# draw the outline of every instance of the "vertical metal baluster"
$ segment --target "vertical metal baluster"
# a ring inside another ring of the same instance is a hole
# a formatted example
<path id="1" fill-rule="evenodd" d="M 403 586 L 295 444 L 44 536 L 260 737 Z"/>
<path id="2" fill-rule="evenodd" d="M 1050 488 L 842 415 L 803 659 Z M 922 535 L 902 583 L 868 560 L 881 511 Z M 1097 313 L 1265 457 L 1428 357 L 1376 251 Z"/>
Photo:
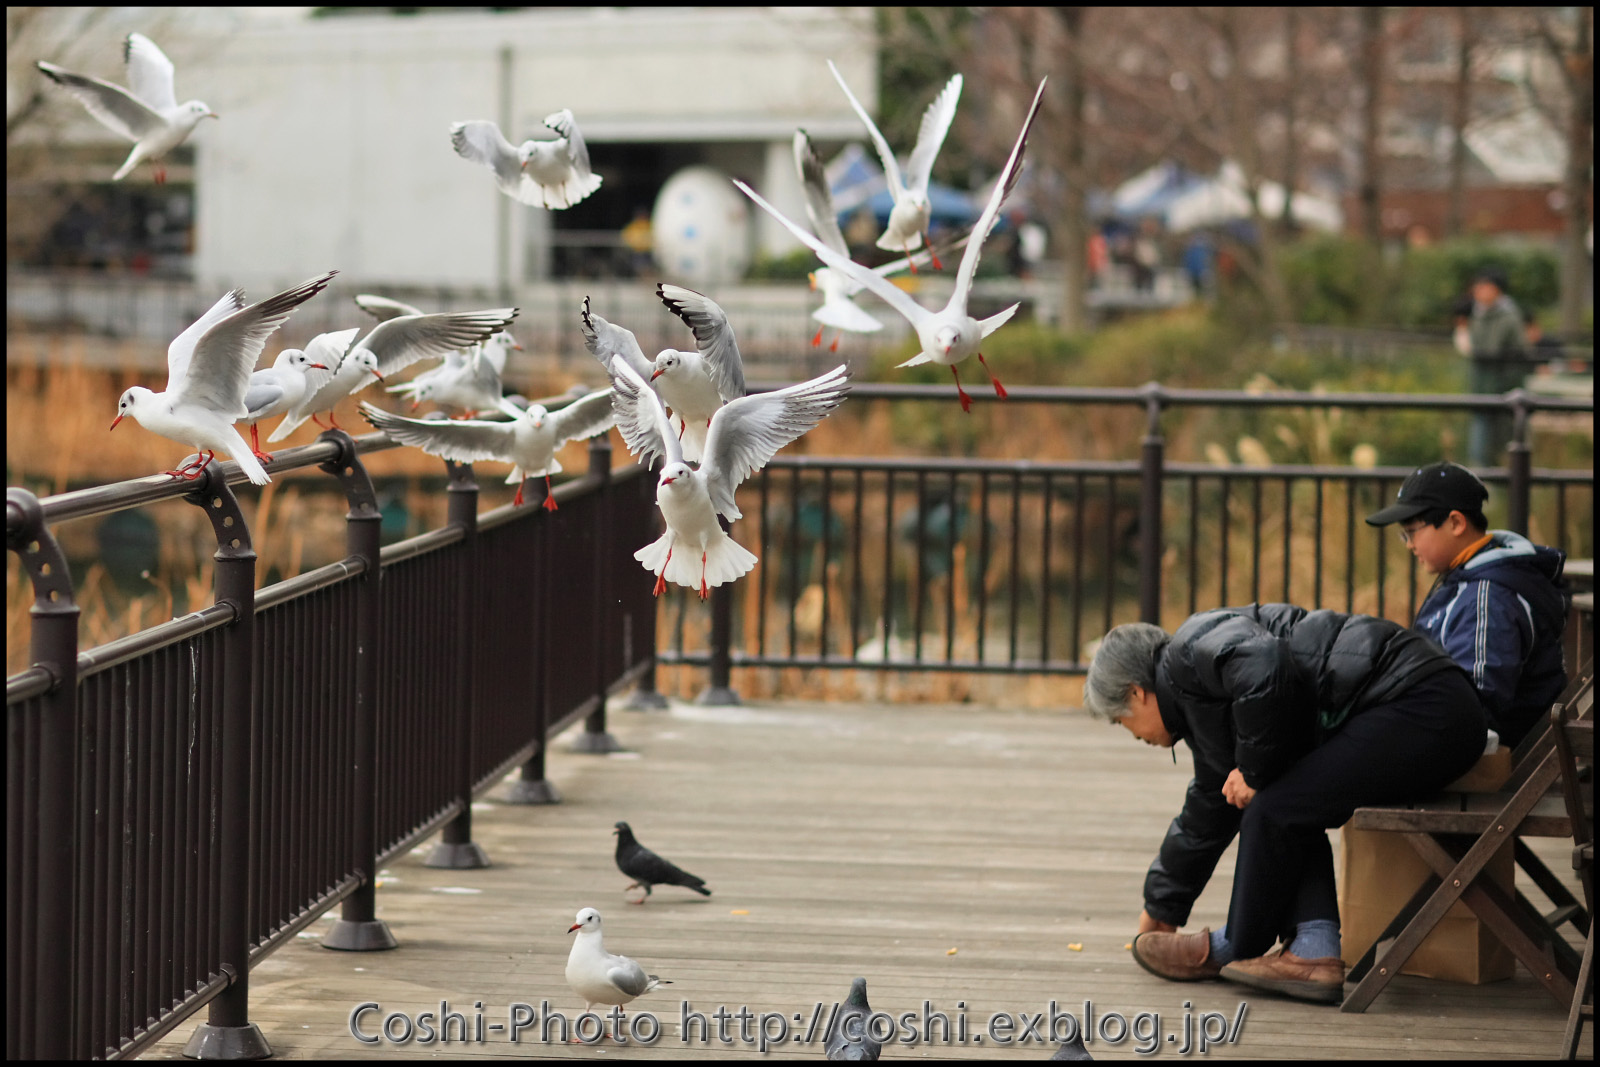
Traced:
<path id="1" fill-rule="evenodd" d="M 771 467 L 763 467 L 759 474 L 760 558 L 757 574 L 757 656 L 765 658 L 768 602 L 768 584 L 766 576 L 769 569 L 765 562 L 770 558 L 770 531 L 769 502 Z"/>
<path id="2" fill-rule="evenodd" d="M 1041 564 L 1041 581 L 1039 603 L 1039 661 L 1041 668 L 1050 663 L 1049 640 L 1053 587 L 1051 569 L 1051 551 L 1053 536 L 1052 513 L 1054 497 L 1052 476 L 1048 472 L 1043 476 L 1042 493 L 1041 546 L 1040 556 Z"/>
<path id="3" fill-rule="evenodd" d="M 954 550 L 957 534 L 958 515 L 957 502 L 957 475 L 953 470 L 948 473 L 947 488 L 949 500 L 946 545 L 946 563 L 947 577 L 945 635 L 945 664 L 953 662 L 955 627 L 954 594 L 957 581 L 962 578 L 956 571 Z"/>
<path id="4" fill-rule="evenodd" d="M 1354 612 L 1354 595 L 1356 564 L 1354 518 L 1357 506 L 1356 493 L 1356 481 L 1352 478 L 1346 478 L 1346 499 L 1345 520 L 1346 548 L 1345 613 Z"/>
<path id="5" fill-rule="evenodd" d="M 1228 571 L 1231 525 L 1229 509 L 1229 501 L 1231 482 L 1227 475 L 1220 475 L 1219 480 L 1220 496 L 1219 501 L 1220 544 L 1219 605 L 1229 604 L 1228 587 Z"/>
<path id="6" fill-rule="evenodd" d="M 1147 429 L 1141 444 L 1140 505 L 1139 518 L 1139 564 L 1140 620 L 1154 624 L 1160 622 L 1162 591 L 1161 563 L 1163 552 L 1163 508 L 1164 442 L 1160 427 L 1162 388 L 1153 382 L 1142 388 L 1146 398 Z"/>
<path id="7" fill-rule="evenodd" d="M 128 737 L 128 753 L 124 769 L 130 781 L 130 802 L 123 833 L 131 872 L 126 882 L 122 918 L 126 926 L 128 951 L 122 978 L 124 1011 L 119 1034 L 130 1034 L 132 1026 L 143 1025 L 148 1017 L 148 994 L 150 973 L 150 841 L 154 786 L 152 733 L 159 728 L 153 661 L 167 657 L 165 649 L 130 663 L 139 698 L 126 709 L 124 726 Z"/>
<path id="8" fill-rule="evenodd" d="M 990 488 L 990 471 L 984 470 L 979 473 L 980 483 L 979 549 L 978 582 L 979 593 L 976 624 L 977 628 L 975 653 L 977 664 L 981 666 L 986 660 L 986 626 L 988 611 L 988 587 L 987 580 L 990 551 L 989 516 Z"/>
<path id="9" fill-rule="evenodd" d="M 1087 537 L 1086 528 L 1086 477 L 1080 472 L 1074 476 L 1073 557 L 1071 642 L 1074 662 L 1079 662 L 1082 646 L 1082 620 L 1084 596 L 1084 557 Z"/>
<path id="10" fill-rule="evenodd" d="M 916 472 L 915 511 L 915 604 L 913 618 L 914 662 L 920 664 L 922 660 L 922 638 L 926 584 L 925 549 L 927 508 L 926 473 L 923 469 Z"/>
<path id="11" fill-rule="evenodd" d="M 1251 526 L 1252 556 L 1251 571 L 1251 600 L 1255 603 L 1261 603 L 1260 591 L 1262 546 L 1261 529 L 1263 514 L 1263 488 L 1264 476 L 1258 474 L 1251 477 L 1252 495 L 1252 512 L 1253 520 Z"/>
<path id="12" fill-rule="evenodd" d="M 1314 575 L 1313 608 L 1322 608 L 1322 590 L 1325 522 L 1324 515 L 1324 477 L 1317 476 L 1312 480 L 1315 488 L 1314 557 Z"/>
<path id="13" fill-rule="evenodd" d="M 1377 558 L 1376 562 L 1377 574 L 1377 602 L 1373 614 L 1379 617 L 1384 617 L 1387 570 L 1387 550 L 1388 538 L 1384 536 L 1388 531 L 1384 528 L 1371 527 L 1375 541 Z M 1382 482 L 1380 482 L 1379 500 L 1384 499 L 1387 495 Z"/>
<path id="14" fill-rule="evenodd" d="M 863 594 L 863 536 L 862 531 L 863 517 L 864 469 L 858 466 L 855 470 L 852 530 L 851 537 L 852 581 L 849 630 L 850 640 L 847 658 L 854 661 L 860 645 L 860 618 Z"/>
<path id="15" fill-rule="evenodd" d="M 893 549 L 894 521 L 893 501 L 894 493 L 894 471 L 890 469 L 885 471 L 885 519 L 883 540 L 884 558 L 882 612 L 882 630 L 883 660 L 886 664 L 891 658 L 891 638 L 893 630 L 893 567 L 894 553 Z"/>
<path id="16" fill-rule="evenodd" d="M 832 485 L 831 479 L 832 467 L 823 467 L 822 474 L 821 586 L 822 590 L 819 635 L 819 658 L 825 662 L 828 655 L 827 631 L 828 627 L 830 576 L 828 570 L 830 559 L 830 528 L 832 513 L 831 505 Z"/>
<path id="17" fill-rule="evenodd" d="M 1284 603 L 1294 603 L 1291 587 L 1292 520 L 1293 510 L 1291 479 L 1286 475 L 1282 480 L 1284 505 L 1283 512 L 1282 568 L 1283 579 L 1282 586 L 1282 598 Z"/>
<path id="18" fill-rule="evenodd" d="M 1199 554 L 1198 531 L 1198 501 L 1200 490 L 1200 480 L 1198 475 L 1190 475 L 1188 481 L 1189 488 L 1188 533 L 1188 603 L 1187 614 L 1192 615 L 1197 612 L 1198 558 Z"/>
<path id="19" fill-rule="evenodd" d="M 1108 632 L 1112 628 L 1116 550 L 1117 514 L 1117 504 L 1116 475 L 1108 475 L 1107 485 L 1106 564 L 1105 582 L 1106 586 L 1106 594 L 1103 607 L 1102 634 Z"/>
<path id="20" fill-rule="evenodd" d="M 1014 667 L 1017 662 L 1020 610 L 1020 577 L 1022 568 L 1021 551 L 1021 494 L 1022 474 L 1020 468 L 1013 467 L 1012 476 L 1010 548 L 1010 570 L 1008 616 L 1009 633 L 1008 640 L 1008 664 Z"/>
<path id="21" fill-rule="evenodd" d="M 593 692 L 597 707 L 585 719 L 584 729 L 572 746 L 572 751 L 599 754 L 623 750 L 622 745 L 607 730 L 606 720 L 608 643 L 610 630 L 607 609 L 612 602 L 609 560 L 613 527 L 613 511 L 611 507 L 611 446 L 608 436 L 602 434 L 588 439 L 588 476 L 599 482 L 590 503 L 594 514 L 594 533 L 587 539 L 591 552 L 590 593 L 594 600 L 594 611 L 589 638 L 591 648 Z M 467 804 L 470 809 L 470 769 L 469 765 Z M 728 594 L 732 590 L 725 584 L 718 589 Z"/>
<path id="22" fill-rule="evenodd" d="M 796 467 L 790 469 L 788 512 L 788 532 L 786 552 L 786 569 L 788 580 L 788 655 L 791 660 L 797 655 L 797 634 L 796 611 L 799 592 L 799 579 L 800 469 Z"/>

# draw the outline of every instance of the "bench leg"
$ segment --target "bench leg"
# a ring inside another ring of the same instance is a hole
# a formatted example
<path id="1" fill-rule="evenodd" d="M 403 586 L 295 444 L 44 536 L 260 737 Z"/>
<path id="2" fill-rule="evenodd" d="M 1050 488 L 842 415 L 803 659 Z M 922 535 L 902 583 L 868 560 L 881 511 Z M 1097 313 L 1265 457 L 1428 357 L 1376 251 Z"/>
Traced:
<path id="1" fill-rule="evenodd" d="M 1591 1034 L 1593 1026 L 1593 1011 L 1592 988 L 1595 941 L 1592 929 L 1587 937 L 1577 981 L 1577 990 L 1582 992 L 1572 998 L 1560 1055 L 1564 1059 L 1574 1059 L 1579 1039 L 1582 1018 L 1586 1016 L 1591 1019 Z"/>

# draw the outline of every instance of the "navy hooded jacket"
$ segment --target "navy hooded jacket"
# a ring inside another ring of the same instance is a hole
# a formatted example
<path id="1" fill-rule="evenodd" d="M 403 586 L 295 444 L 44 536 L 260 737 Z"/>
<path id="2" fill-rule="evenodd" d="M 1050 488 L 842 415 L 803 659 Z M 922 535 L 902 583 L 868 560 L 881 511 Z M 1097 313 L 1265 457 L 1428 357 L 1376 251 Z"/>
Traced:
<path id="1" fill-rule="evenodd" d="M 1472 556 L 1466 563 L 1440 576 L 1419 610 L 1413 627 L 1439 644 L 1471 677 L 1490 722 L 1506 746 L 1514 746 L 1546 715 L 1566 685 L 1561 643 L 1566 619 L 1566 603 L 1559 584 L 1566 555 L 1558 549 L 1532 544 L 1526 537 L 1507 531 L 1491 531 L 1492 543 Z"/>

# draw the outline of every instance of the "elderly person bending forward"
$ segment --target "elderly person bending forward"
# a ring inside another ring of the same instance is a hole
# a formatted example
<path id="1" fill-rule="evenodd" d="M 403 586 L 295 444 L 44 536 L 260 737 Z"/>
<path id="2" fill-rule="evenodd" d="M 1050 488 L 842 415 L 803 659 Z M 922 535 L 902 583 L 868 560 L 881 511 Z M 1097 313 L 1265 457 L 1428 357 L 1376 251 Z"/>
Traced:
<path id="1" fill-rule="evenodd" d="M 1430 640 L 1385 619 L 1269 603 L 1194 614 L 1172 635 L 1148 623 L 1123 624 L 1106 635 L 1088 671 L 1084 704 L 1098 718 L 1119 723 L 1146 743 L 1169 748 L 1182 739 L 1193 752 L 1194 770 L 1182 811 L 1171 824 L 1144 884 L 1145 905 L 1132 951 L 1149 972 L 1178 982 L 1220 977 L 1306 1000 L 1337 1004 L 1343 991 L 1334 867 L 1326 829 L 1344 824 L 1356 807 L 1421 799 L 1465 773 L 1481 755 L 1486 741 L 1486 720 L 1469 677 Z M 1217 932 L 1178 933 L 1234 835 L 1240 839 L 1227 925 Z M 1281 937 L 1286 950 L 1267 955 Z"/>

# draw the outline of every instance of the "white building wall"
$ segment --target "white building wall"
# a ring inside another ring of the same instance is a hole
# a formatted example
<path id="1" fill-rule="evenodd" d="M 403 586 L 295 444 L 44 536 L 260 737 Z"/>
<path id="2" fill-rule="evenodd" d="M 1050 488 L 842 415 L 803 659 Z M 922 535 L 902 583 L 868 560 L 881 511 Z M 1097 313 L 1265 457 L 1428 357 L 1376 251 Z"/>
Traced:
<path id="1" fill-rule="evenodd" d="M 500 117 L 500 53 L 511 49 L 512 141 L 536 134 L 546 114 L 570 106 L 590 143 L 617 140 L 745 142 L 764 166 L 752 178 L 772 188 L 774 203 L 803 219 L 803 204 L 786 145 L 798 125 L 819 141 L 859 137 L 861 127 L 823 64 L 832 57 L 869 108 L 875 107 L 876 44 L 868 9 L 588 10 L 402 17 L 356 16 L 252 27 L 230 36 L 180 74 L 186 90 L 201 96 L 223 117 L 197 134 L 197 277 L 202 281 L 266 288 L 335 267 L 363 285 L 497 286 L 501 212 L 491 175 L 454 155 L 447 130 L 454 120 Z M 509 238 L 511 279 L 524 277 L 523 218 Z M 765 220 L 758 231 L 764 250 L 781 253 L 794 243 Z"/>

